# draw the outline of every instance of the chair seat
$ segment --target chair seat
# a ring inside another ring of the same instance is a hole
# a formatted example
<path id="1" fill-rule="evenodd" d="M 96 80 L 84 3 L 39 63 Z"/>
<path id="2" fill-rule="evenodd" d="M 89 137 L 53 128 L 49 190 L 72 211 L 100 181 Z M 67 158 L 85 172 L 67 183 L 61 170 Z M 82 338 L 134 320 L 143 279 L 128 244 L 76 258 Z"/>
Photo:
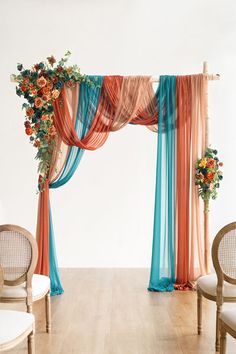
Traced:
<path id="1" fill-rule="evenodd" d="M 24 312 L 8 310 L 0 310 L 0 347 L 2 347 L 7 344 L 16 339 L 20 336 L 25 333 L 28 334 L 32 331 L 34 324 L 34 316 L 35 315 Z"/>
<path id="2" fill-rule="evenodd" d="M 46 276 L 37 274 L 34 274 L 32 278 L 32 293 L 33 301 L 36 301 L 42 298 L 47 294 L 50 289 L 50 278 Z M 10 286 L 4 285 L 2 289 L 1 296 L 3 298 L 24 298 L 27 296 L 26 289 L 26 285 L 27 284 L 23 283 L 22 284 L 15 286 Z"/>
<path id="3" fill-rule="evenodd" d="M 211 274 L 200 277 L 197 281 L 197 285 L 206 293 L 212 296 L 216 296 L 217 278 L 216 274 Z M 226 282 L 224 282 L 223 292 L 223 296 L 227 298 L 228 297 L 236 297 L 236 285 L 233 285 Z"/>
<path id="4" fill-rule="evenodd" d="M 221 320 L 232 329 L 235 331 L 236 331 L 236 309 L 234 306 L 234 308 L 223 310 L 222 311 L 220 315 Z"/>

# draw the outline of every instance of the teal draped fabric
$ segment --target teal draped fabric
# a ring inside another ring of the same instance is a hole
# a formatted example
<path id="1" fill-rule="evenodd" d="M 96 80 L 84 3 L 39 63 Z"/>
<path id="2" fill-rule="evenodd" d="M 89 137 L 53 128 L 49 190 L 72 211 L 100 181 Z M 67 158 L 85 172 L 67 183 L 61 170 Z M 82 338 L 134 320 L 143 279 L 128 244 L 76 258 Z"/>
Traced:
<path id="1" fill-rule="evenodd" d="M 176 98 L 176 76 L 161 76 L 158 90 L 156 95 L 158 103 L 158 133 L 156 175 L 155 205 L 154 216 L 153 242 L 150 281 L 148 290 L 153 291 L 170 291 L 174 290 L 175 274 L 175 217 L 174 213 L 175 209 L 175 120 Z"/>
<path id="2" fill-rule="evenodd" d="M 91 85 L 84 83 L 80 84 L 78 107 L 75 125 L 75 129 L 80 139 L 84 138 L 89 130 L 98 107 L 103 80 L 103 76 L 89 76 L 89 78 L 93 84 Z M 61 283 L 58 269 L 56 253 L 52 217 L 51 208 L 49 204 L 49 249 L 50 269 L 51 291 L 51 295 L 58 295 L 64 293 Z M 49 188 L 53 189 L 58 188 L 67 183 L 71 178 L 75 172 L 80 162 L 84 152 L 84 150 L 73 146 L 69 150 L 68 156 L 63 169 L 57 180 L 50 184 Z"/>

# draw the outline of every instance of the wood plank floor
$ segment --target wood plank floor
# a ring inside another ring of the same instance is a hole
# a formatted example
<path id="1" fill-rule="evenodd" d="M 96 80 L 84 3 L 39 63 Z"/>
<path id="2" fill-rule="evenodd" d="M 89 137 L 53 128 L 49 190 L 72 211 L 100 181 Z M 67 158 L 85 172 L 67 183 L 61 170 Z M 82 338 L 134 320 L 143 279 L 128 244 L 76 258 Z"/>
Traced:
<path id="1" fill-rule="evenodd" d="M 44 303 L 40 301 L 34 305 L 34 312 L 37 318 L 36 327 L 36 354 L 66 354 L 71 353 L 80 354 L 214 354 L 215 318 L 215 303 L 205 300 L 203 307 L 203 333 L 200 337 L 196 333 L 196 292 L 150 293 L 146 289 L 148 283 L 149 271 L 144 269 L 63 269 L 61 273 L 65 294 L 61 296 L 52 297 L 52 334 L 46 334 L 44 328 Z M 228 337 L 227 354 L 236 354 L 236 341 Z M 7 352 L 14 354 L 22 354 L 27 352 L 25 342 L 16 349 Z M 16 308 L 20 310 L 24 309 L 23 305 L 9 305 L 1 304 L 0 308 Z"/>

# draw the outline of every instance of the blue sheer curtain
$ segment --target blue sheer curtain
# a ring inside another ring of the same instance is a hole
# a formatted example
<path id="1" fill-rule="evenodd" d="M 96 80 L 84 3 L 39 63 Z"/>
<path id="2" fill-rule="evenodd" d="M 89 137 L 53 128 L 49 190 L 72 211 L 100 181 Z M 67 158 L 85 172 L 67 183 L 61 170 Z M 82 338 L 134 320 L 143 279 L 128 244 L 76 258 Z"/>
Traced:
<path id="1" fill-rule="evenodd" d="M 150 281 L 148 290 L 153 291 L 170 291 L 174 290 L 175 274 L 175 188 L 175 121 L 176 99 L 176 76 L 161 76 L 159 86 L 156 94 L 158 103 L 158 133 L 156 175 L 155 205 L 154 216 L 153 243 Z"/>
<path id="2" fill-rule="evenodd" d="M 89 79 L 92 81 L 92 85 L 81 83 L 80 86 L 77 115 L 76 117 L 75 128 L 79 138 L 81 139 L 85 137 L 91 125 L 97 109 L 99 102 L 102 84 L 103 82 L 103 76 L 89 76 Z M 58 295 L 64 293 L 61 283 L 58 269 L 56 253 L 52 217 L 51 207 L 49 204 L 49 250 L 50 268 L 51 290 L 51 295 Z M 69 153 L 63 169 L 57 180 L 50 184 L 49 188 L 53 189 L 60 187 L 68 182 L 75 172 L 80 162 L 84 152 L 84 150 L 76 147 L 70 147 Z"/>

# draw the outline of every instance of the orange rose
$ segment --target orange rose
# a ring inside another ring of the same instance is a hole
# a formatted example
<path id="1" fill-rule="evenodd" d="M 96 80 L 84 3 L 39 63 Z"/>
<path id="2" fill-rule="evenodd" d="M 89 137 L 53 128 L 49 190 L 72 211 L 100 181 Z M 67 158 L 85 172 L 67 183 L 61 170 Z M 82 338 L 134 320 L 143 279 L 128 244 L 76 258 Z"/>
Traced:
<path id="1" fill-rule="evenodd" d="M 32 135 L 33 133 L 33 129 L 31 127 L 27 127 L 25 130 L 25 133 L 28 135 Z"/>
<path id="2" fill-rule="evenodd" d="M 34 110 L 30 107 L 26 110 L 26 115 L 30 117 L 34 114 Z"/>
<path id="3" fill-rule="evenodd" d="M 21 89 L 24 93 L 25 92 L 28 90 L 28 87 L 25 85 L 21 85 Z"/>
<path id="4" fill-rule="evenodd" d="M 60 93 L 58 90 L 53 90 L 52 93 L 52 97 L 53 99 L 57 99 L 59 97 Z"/>
<path id="5" fill-rule="evenodd" d="M 214 168 L 216 163 L 216 160 L 212 159 L 214 158 L 209 158 L 207 161 L 207 167 L 210 168 Z"/>
<path id="6" fill-rule="evenodd" d="M 49 119 L 48 115 L 42 115 L 41 120 L 44 121 L 48 120 Z"/>
<path id="7" fill-rule="evenodd" d="M 46 86 L 47 81 L 46 80 L 42 75 L 41 77 L 37 79 L 37 85 L 41 88 L 45 86 Z"/>
<path id="8" fill-rule="evenodd" d="M 36 108 L 41 108 L 43 105 L 43 100 L 39 97 L 37 97 L 34 102 Z"/>
<path id="9" fill-rule="evenodd" d="M 215 174 L 214 172 L 208 172 L 206 175 L 207 182 L 208 181 L 210 182 L 213 181 Z"/>
<path id="10" fill-rule="evenodd" d="M 43 87 L 41 90 L 41 91 L 43 95 L 47 95 L 48 96 L 50 92 L 49 88 L 47 87 Z"/>
<path id="11" fill-rule="evenodd" d="M 37 93 L 37 90 L 35 89 L 34 89 L 30 92 L 34 95 L 38 94 Z"/>

